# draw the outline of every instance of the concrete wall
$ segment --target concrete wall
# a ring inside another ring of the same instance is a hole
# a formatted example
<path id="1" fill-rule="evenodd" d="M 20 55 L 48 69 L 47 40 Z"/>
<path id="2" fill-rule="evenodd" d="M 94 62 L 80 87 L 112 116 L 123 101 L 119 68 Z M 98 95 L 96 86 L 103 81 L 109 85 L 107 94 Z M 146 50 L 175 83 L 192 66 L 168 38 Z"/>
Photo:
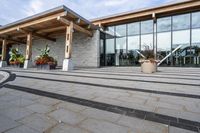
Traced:
<path id="1" fill-rule="evenodd" d="M 93 37 L 88 37 L 88 36 L 84 34 L 79 32 L 75 32 L 73 37 L 72 52 L 72 60 L 75 67 L 99 67 L 99 31 L 95 31 Z M 45 48 L 45 47 L 47 43 L 50 48 L 50 55 L 54 57 L 58 62 L 58 66 L 62 66 L 63 61 L 64 57 L 65 45 L 65 38 L 64 34 L 63 36 L 58 36 L 56 37 L 57 41 L 55 42 L 53 42 L 46 40 L 43 39 L 33 40 L 32 51 L 32 56 L 33 66 L 35 58 L 39 53 L 38 48 L 40 49 Z M 25 51 L 26 45 L 22 44 L 20 45 L 14 45 L 11 47 L 19 48 L 19 51 L 22 52 L 25 56 Z"/>

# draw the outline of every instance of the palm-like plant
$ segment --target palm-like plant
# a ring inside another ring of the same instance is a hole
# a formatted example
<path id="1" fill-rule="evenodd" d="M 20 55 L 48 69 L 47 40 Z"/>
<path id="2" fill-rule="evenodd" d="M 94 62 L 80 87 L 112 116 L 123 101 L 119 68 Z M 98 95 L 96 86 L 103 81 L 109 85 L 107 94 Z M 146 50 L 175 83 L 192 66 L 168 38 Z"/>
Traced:
<path id="1" fill-rule="evenodd" d="M 10 52 L 9 53 L 10 57 L 9 61 L 13 63 L 14 64 L 23 64 L 25 60 L 25 57 L 21 54 L 17 48 L 12 48 Z"/>
<path id="2" fill-rule="evenodd" d="M 39 52 L 40 50 L 40 55 L 38 56 L 43 57 L 48 57 L 49 55 L 50 49 L 48 45 L 45 45 L 47 46 L 43 49 L 38 49 Z"/>
<path id="3" fill-rule="evenodd" d="M 38 49 L 38 51 L 40 51 L 39 57 L 38 55 L 35 60 L 36 65 L 51 64 L 57 65 L 57 62 L 53 57 L 49 56 L 50 49 L 48 45 L 46 45 L 44 49 Z"/>

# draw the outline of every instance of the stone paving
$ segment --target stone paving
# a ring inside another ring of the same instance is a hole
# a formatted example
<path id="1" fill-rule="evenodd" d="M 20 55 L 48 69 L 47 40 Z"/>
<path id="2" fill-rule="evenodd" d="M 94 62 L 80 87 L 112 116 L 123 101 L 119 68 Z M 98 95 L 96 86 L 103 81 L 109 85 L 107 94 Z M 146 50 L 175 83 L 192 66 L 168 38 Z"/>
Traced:
<path id="1" fill-rule="evenodd" d="M 104 103 L 115 106 L 145 111 L 175 118 L 179 118 L 197 123 L 197 126 L 200 122 L 200 92 L 200 68 L 160 68 L 158 73 L 152 74 L 144 74 L 139 71 L 139 68 L 125 67 L 114 67 L 110 68 L 90 69 L 81 69 L 70 72 L 63 72 L 59 70 L 49 71 L 38 71 L 33 69 L 27 70 L 6 68 L 16 74 L 16 79 L 13 81 L 5 84 L 21 87 L 50 92 L 61 95 L 88 100 L 94 102 Z M 0 89 L 0 132 L 7 133 L 43 133 L 100 133 L 189 133 L 198 132 L 183 128 L 184 127 L 171 126 L 160 121 L 143 119 L 129 115 L 127 115 L 109 110 L 99 109 L 94 106 L 90 106 L 81 105 L 81 101 L 77 104 L 70 101 L 69 97 L 67 102 L 62 99 L 47 97 L 13 89 L 5 86 Z M 143 92 L 143 90 L 153 90 L 153 92 Z M 167 92 L 163 94 L 159 94 L 155 91 Z M 185 94 L 185 96 L 180 96 L 177 94 Z M 189 97 L 193 95 L 198 97 Z M 133 89 L 137 87 L 137 91 Z"/>

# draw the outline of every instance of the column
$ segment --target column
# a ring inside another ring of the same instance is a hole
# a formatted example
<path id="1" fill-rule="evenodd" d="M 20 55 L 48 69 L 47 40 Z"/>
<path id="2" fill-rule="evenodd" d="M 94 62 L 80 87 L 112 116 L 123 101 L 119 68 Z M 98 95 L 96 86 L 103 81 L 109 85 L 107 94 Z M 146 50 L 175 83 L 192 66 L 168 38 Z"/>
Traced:
<path id="1" fill-rule="evenodd" d="M 66 35 L 65 50 L 65 58 L 63 62 L 63 71 L 68 71 L 73 70 L 73 65 L 71 57 L 72 47 L 73 30 L 73 22 L 70 22 L 70 25 L 66 27 Z"/>
<path id="2" fill-rule="evenodd" d="M 0 65 L 0 67 L 6 67 L 7 66 L 6 57 L 6 51 L 7 47 L 6 49 L 7 45 L 7 40 L 4 39 L 2 45 L 2 55 Z"/>
<path id="3" fill-rule="evenodd" d="M 28 33 L 27 35 L 27 39 L 26 52 L 24 65 L 24 69 L 26 69 L 32 67 L 32 62 L 31 58 L 32 54 L 32 33 Z"/>

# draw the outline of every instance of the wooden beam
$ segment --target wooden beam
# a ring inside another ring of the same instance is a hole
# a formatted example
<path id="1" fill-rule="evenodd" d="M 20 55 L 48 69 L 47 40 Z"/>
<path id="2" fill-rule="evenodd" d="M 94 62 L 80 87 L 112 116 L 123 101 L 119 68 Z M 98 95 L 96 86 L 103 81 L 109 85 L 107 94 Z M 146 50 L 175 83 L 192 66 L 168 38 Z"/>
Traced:
<path id="1" fill-rule="evenodd" d="M 35 32 L 32 32 L 32 35 L 37 37 L 41 38 L 55 42 L 56 42 L 56 39 L 54 38 L 49 37 Z M 17 28 L 17 32 L 18 31 L 25 34 L 28 34 L 32 31 L 28 31 L 20 28 Z"/>
<path id="2" fill-rule="evenodd" d="M 59 17 L 58 15 L 57 20 L 69 26 L 70 25 L 70 21 L 69 21 L 66 19 L 60 16 Z"/>
<path id="3" fill-rule="evenodd" d="M 73 28 L 78 31 L 81 32 L 85 33 L 86 34 L 91 37 L 93 36 L 93 33 L 92 32 L 87 30 L 76 24 L 73 24 Z M 68 26 L 70 25 L 70 21 L 64 18 L 59 16 L 58 18 L 57 16 L 57 20 L 63 23 Z"/>
<path id="4" fill-rule="evenodd" d="M 60 27 L 56 27 L 45 29 L 39 30 L 35 32 L 39 33 L 46 33 L 60 30 L 66 29 L 66 26 L 58 26 Z"/>
<path id="5" fill-rule="evenodd" d="M 7 47 L 6 49 L 7 45 L 7 40 L 5 39 L 3 39 L 2 48 L 2 55 L 1 60 L 4 61 L 6 60 L 6 51 Z"/>
<path id="6" fill-rule="evenodd" d="M 79 17 L 76 21 L 77 25 L 78 24 L 82 21 L 81 20 Z"/>
<path id="7" fill-rule="evenodd" d="M 22 44 L 26 44 L 26 42 L 16 39 L 9 37 L 0 37 L 2 40 L 5 39 L 8 41 L 12 41 L 13 42 Z"/>
<path id="8" fill-rule="evenodd" d="M 28 60 L 32 59 L 31 58 L 32 52 L 32 33 L 28 33 L 30 34 L 27 34 L 27 40 L 26 51 L 26 55 L 25 59 Z"/>
<path id="9" fill-rule="evenodd" d="M 65 16 L 68 14 L 65 12 L 60 12 L 62 13 L 57 13 L 49 16 L 37 19 L 26 23 L 11 27 L 12 28 L 7 28 L 0 31 L 0 35 L 3 34 L 8 33 L 6 32 L 17 31 L 15 30 L 19 27 L 20 28 L 24 28 L 38 24 L 53 20 L 57 20 L 55 19 L 59 16 Z"/>

